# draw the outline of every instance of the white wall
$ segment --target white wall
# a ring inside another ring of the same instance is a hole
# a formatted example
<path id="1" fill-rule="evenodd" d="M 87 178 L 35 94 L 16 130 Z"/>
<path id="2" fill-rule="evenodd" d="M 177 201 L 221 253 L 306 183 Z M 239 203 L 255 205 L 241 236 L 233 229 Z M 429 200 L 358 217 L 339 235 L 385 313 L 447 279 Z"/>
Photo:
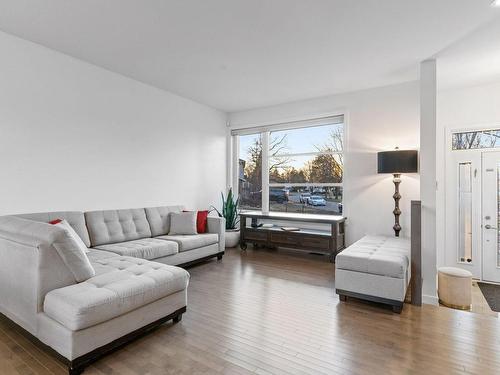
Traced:
<path id="1" fill-rule="evenodd" d="M 347 242 L 351 243 L 366 234 L 382 234 L 393 235 L 394 217 L 392 213 L 394 202 L 392 197 L 394 190 L 392 175 L 377 175 L 377 151 L 390 150 L 397 146 L 403 149 L 417 149 L 419 145 L 419 82 L 412 82 L 403 84 L 319 98 L 242 112 L 233 113 L 229 115 L 231 127 L 240 128 L 266 123 L 281 122 L 294 119 L 309 118 L 340 111 L 347 114 L 347 133 L 344 185 L 344 214 L 348 217 Z M 402 214 L 401 221 L 403 236 L 409 236 L 410 200 L 419 198 L 419 176 L 415 174 L 402 176 L 401 193 L 403 197 L 401 203 Z"/>
<path id="2" fill-rule="evenodd" d="M 139 207 L 177 203 L 192 208 L 200 208 L 219 203 L 219 192 L 225 188 L 226 170 L 226 114 L 164 91 L 143 84 L 62 54 L 4 33 L 0 33 L 0 169 L 2 177 L 0 187 L 0 214 L 53 210 L 82 210 Z"/>
<path id="3" fill-rule="evenodd" d="M 455 129 L 493 127 L 500 128 L 500 82 L 493 82 L 486 84 L 459 88 L 447 90 L 440 90 L 438 93 L 438 118 L 437 141 L 437 166 L 436 164 L 438 185 L 437 204 L 437 235 L 438 265 L 444 265 L 445 235 L 445 211 L 446 177 L 445 164 L 446 156 L 449 151 L 445 144 L 446 129 Z"/>
<path id="4" fill-rule="evenodd" d="M 424 303 L 438 304 L 436 281 L 437 262 L 436 237 L 436 156 L 437 91 L 436 60 L 425 60 L 420 65 L 420 172 L 421 184 L 420 188 L 421 204 L 421 236 L 422 280 L 422 299 Z"/>

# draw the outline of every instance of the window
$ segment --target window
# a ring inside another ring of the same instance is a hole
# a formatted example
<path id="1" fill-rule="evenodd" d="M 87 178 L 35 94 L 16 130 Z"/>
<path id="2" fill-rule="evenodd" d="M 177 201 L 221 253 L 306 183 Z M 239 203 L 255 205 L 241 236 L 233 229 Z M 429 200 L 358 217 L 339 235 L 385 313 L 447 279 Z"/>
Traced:
<path id="1" fill-rule="evenodd" d="M 465 132 L 453 133 L 452 136 L 452 150 L 466 150 L 471 149 L 494 148 L 500 148 L 500 130 L 485 130 Z"/>
<path id="2" fill-rule="evenodd" d="M 240 208 L 249 210 L 262 209 L 262 138 L 261 134 L 251 134 L 249 135 L 243 135 L 239 137 L 238 177 L 238 194 L 240 201 Z"/>
<path id="3" fill-rule="evenodd" d="M 342 202 L 343 192 L 342 186 L 344 166 L 344 132 L 343 115 L 324 119 L 298 123 L 282 124 L 259 129 L 260 131 L 253 133 L 233 133 L 238 139 L 238 191 L 240 198 L 240 208 L 245 209 L 261 209 L 265 211 L 328 214 L 341 214 L 343 210 Z M 267 193 L 267 197 L 261 196 Z"/>

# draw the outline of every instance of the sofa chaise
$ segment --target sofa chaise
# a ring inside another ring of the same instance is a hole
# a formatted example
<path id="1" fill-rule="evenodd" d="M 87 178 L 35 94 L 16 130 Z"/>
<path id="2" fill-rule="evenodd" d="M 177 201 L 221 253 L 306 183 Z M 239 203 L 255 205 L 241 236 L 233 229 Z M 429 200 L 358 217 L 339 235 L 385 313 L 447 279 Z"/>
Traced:
<path id="1" fill-rule="evenodd" d="M 224 219 L 209 217 L 207 234 L 177 236 L 169 235 L 169 213 L 182 211 L 182 206 L 83 212 L 57 212 L 0 216 L 0 312 L 20 326 L 36 339 L 56 352 L 69 365 L 69 374 L 79 374 L 90 363 L 104 354 L 168 320 L 179 321 L 186 310 L 189 273 L 176 265 L 186 265 L 212 257 L 222 257 L 224 248 Z M 48 223 L 56 218 L 67 221 L 87 247 L 84 263 L 79 259 L 65 258 L 65 251 L 73 246 L 66 230 Z M 89 268 L 92 276 L 82 280 L 82 276 Z"/>

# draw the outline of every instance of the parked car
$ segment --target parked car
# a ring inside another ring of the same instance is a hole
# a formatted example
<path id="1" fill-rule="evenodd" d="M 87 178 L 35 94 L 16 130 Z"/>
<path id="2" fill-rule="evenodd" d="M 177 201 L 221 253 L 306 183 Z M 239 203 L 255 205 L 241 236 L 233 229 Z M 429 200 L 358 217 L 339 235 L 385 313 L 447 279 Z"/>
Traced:
<path id="1" fill-rule="evenodd" d="M 307 192 L 303 193 L 302 192 L 299 196 L 299 199 L 300 203 L 308 203 L 308 201 L 311 196 L 311 194 Z"/>
<path id="2" fill-rule="evenodd" d="M 308 203 L 309 204 L 313 206 L 326 206 L 326 201 L 323 197 L 315 195 L 309 198 Z"/>
<path id="3" fill-rule="evenodd" d="M 288 190 L 284 189 L 272 188 L 269 191 L 269 201 L 272 202 L 280 203 L 280 204 L 284 203 L 288 201 Z M 261 201 L 262 197 L 262 190 L 259 191 L 251 193 L 252 200 L 257 201 Z"/>
<path id="4" fill-rule="evenodd" d="M 269 200 L 272 202 L 283 203 L 288 201 L 289 192 L 285 189 L 275 189 L 271 188 L 269 191 Z"/>

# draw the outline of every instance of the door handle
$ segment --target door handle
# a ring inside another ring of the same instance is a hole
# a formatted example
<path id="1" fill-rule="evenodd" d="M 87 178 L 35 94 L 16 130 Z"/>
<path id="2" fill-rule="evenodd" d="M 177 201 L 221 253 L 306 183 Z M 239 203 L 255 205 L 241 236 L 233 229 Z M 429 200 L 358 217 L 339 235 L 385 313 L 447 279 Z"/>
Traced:
<path id="1" fill-rule="evenodd" d="M 487 224 L 486 226 L 485 224 L 485 229 L 492 229 L 496 230 L 497 228 L 490 226 L 492 225 Z"/>

